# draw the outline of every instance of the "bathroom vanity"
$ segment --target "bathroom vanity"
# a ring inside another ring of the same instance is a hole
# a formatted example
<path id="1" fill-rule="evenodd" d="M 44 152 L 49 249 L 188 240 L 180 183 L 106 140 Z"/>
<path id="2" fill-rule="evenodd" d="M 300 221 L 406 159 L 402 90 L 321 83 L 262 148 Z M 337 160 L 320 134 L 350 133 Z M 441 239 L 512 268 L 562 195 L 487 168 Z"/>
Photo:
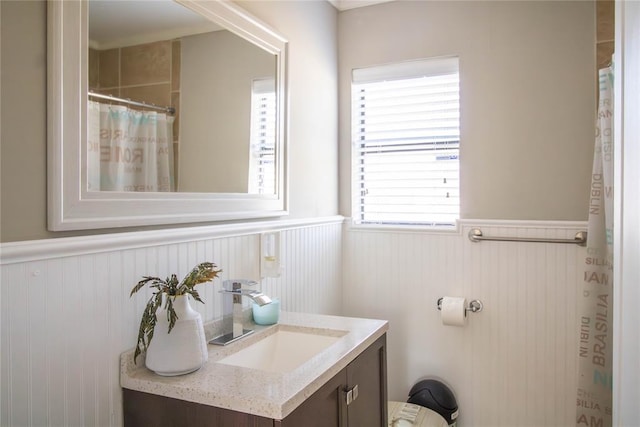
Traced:
<path id="1" fill-rule="evenodd" d="M 146 369 L 140 359 L 137 366 L 133 362 L 133 352 L 124 353 L 121 358 L 121 385 L 123 389 L 124 426 L 280 426 L 386 426 L 387 414 L 386 361 L 386 333 L 388 326 L 387 321 L 296 313 L 282 313 L 280 324 L 266 327 L 256 326 L 254 334 L 225 347 L 209 345 L 209 361 L 199 370 L 190 374 L 174 377 L 161 377 Z"/>

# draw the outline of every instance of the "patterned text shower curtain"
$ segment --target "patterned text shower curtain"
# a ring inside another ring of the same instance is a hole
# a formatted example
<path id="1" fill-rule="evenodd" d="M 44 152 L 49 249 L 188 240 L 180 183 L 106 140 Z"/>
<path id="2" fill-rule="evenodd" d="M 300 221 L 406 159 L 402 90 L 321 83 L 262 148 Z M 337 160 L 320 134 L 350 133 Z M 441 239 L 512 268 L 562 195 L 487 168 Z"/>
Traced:
<path id="1" fill-rule="evenodd" d="M 161 192 L 174 190 L 173 137 L 173 117 L 162 113 L 132 110 L 124 106 L 110 105 L 90 101 L 88 107 L 87 169 L 88 187 L 89 191 L 128 191 Z"/>
<path id="2" fill-rule="evenodd" d="M 612 406 L 612 346 L 613 296 L 612 292 L 613 194 L 613 70 L 609 67 L 599 71 L 599 100 L 593 168 L 589 202 L 589 217 L 587 251 L 584 262 L 583 281 L 579 298 L 578 313 L 579 332 L 577 410 L 576 425 L 605 427 L 612 426 L 611 410 Z"/>

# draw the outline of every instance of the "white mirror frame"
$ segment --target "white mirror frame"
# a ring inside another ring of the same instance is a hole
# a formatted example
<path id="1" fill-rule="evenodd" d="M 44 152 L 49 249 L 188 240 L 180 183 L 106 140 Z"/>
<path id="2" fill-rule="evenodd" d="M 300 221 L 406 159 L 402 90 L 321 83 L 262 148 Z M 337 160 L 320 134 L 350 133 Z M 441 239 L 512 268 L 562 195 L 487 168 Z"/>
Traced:
<path id="1" fill-rule="evenodd" d="M 277 157 L 276 195 L 259 195 L 228 193 L 169 193 L 89 192 L 86 188 L 86 158 L 88 65 L 88 1 L 65 1 L 49 0 L 48 5 L 48 173 L 48 228 L 53 231 L 218 221 L 271 217 L 287 215 L 287 168 L 287 143 L 288 93 L 286 71 L 287 40 L 229 1 L 175 0 L 276 56 L 277 123 Z"/>

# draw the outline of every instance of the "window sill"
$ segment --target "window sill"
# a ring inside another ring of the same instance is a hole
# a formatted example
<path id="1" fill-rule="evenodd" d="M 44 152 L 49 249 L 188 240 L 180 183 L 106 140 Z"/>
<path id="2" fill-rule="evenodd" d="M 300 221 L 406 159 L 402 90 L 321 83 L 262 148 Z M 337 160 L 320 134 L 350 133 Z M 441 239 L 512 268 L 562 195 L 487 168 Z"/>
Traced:
<path id="1" fill-rule="evenodd" d="M 461 233 L 461 229 L 459 219 L 455 224 L 450 226 L 406 225 L 378 224 L 359 224 L 354 222 L 352 218 L 346 218 L 345 223 L 346 231 L 359 232 L 372 232 L 411 233 L 440 234 L 438 235 L 456 235 Z"/>

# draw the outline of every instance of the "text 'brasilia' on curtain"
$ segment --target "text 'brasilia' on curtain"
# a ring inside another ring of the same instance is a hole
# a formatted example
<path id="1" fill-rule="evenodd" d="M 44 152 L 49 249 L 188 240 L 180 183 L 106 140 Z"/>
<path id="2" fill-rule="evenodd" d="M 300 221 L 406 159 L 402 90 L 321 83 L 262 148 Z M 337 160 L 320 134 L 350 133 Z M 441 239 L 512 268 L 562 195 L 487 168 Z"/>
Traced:
<path id="1" fill-rule="evenodd" d="M 583 279 L 578 302 L 579 343 L 578 348 L 578 379 L 576 425 L 605 427 L 612 426 L 612 394 L 613 288 L 612 268 L 613 244 L 613 71 L 610 66 L 599 71 L 599 101 L 592 178 L 590 191 L 587 251 L 584 261 Z"/>

